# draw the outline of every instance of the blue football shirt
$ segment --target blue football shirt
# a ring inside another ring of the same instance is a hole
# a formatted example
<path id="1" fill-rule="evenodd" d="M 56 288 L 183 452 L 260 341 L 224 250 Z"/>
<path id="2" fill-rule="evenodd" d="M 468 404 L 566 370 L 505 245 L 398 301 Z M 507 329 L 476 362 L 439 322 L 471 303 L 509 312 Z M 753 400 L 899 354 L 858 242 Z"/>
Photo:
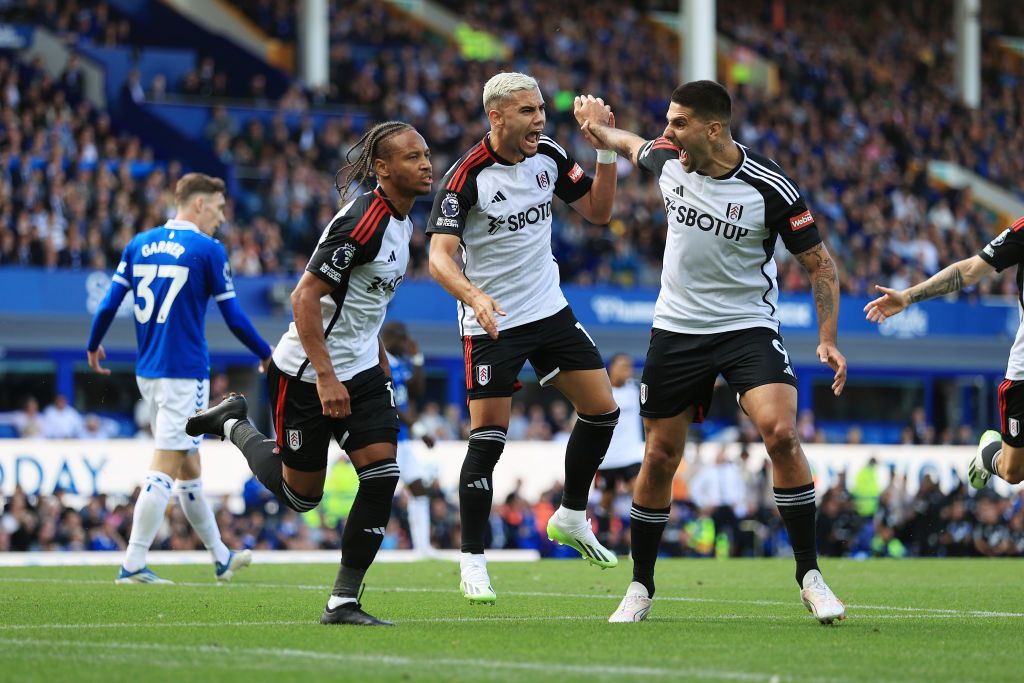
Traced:
<path id="1" fill-rule="evenodd" d="M 391 368 L 395 405 L 400 412 L 404 412 L 407 408 L 409 397 L 407 383 L 412 377 L 412 369 L 407 360 L 387 352 L 387 357 Z M 401 422 L 398 437 L 398 441 L 409 440 L 408 426 Z"/>
<path id="2" fill-rule="evenodd" d="M 134 314 L 138 347 L 137 376 L 153 378 L 190 378 L 205 379 L 209 377 L 209 359 L 205 336 L 205 314 L 210 297 L 219 302 L 235 297 L 230 266 L 223 246 L 219 241 L 201 232 L 191 222 L 170 220 L 165 225 L 137 234 L 125 248 L 113 280 L 134 293 Z"/>

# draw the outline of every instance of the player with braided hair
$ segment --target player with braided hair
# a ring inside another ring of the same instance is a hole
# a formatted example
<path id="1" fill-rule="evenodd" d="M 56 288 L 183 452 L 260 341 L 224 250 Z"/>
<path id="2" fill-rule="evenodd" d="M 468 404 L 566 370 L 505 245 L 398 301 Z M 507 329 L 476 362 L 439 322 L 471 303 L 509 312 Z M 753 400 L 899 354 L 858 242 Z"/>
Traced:
<path id="1" fill-rule="evenodd" d="M 322 498 L 330 439 L 336 439 L 356 468 L 361 483 L 342 535 L 342 561 L 321 624 L 391 625 L 361 610 L 358 589 L 384 538 L 399 473 L 395 455 L 399 421 L 386 353 L 378 337 L 389 303 L 403 279 L 409 259 L 409 242 L 414 228 L 408 214 L 416 198 L 431 191 L 432 175 L 429 148 L 414 127 L 397 121 L 373 125 L 348 154 L 349 164 L 335 176 L 346 175 L 338 189 L 344 204 L 325 229 L 303 275 L 291 296 L 294 320 L 275 349 L 267 375 L 277 441 L 267 438 L 248 422 L 245 398 L 237 394 L 189 420 L 186 430 L 191 435 L 210 434 L 229 438 L 242 452 L 254 474 L 285 505 L 301 513 L 315 508 Z M 376 186 L 346 202 L 349 190 L 376 180 Z M 355 148 L 361 150 L 353 162 L 350 158 Z"/>

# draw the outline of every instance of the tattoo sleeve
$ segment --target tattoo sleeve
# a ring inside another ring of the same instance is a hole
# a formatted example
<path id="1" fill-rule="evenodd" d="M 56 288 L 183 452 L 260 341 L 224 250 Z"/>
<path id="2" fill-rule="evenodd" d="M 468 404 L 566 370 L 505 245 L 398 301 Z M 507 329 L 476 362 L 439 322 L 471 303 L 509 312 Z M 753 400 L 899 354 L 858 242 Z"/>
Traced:
<path id="1" fill-rule="evenodd" d="M 839 284 L 835 265 L 823 243 L 796 256 L 810 276 L 813 296 L 817 314 L 820 338 L 835 340 L 837 329 L 837 319 L 839 296 Z"/>
<path id="2" fill-rule="evenodd" d="M 909 293 L 909 299 L 911 303 L 917 303 L 934 297 L 959 291 L 963 288 L 964 284 L 963 276 L 957 264 L 953 264 L 920 285 L 911 289 Z"/>

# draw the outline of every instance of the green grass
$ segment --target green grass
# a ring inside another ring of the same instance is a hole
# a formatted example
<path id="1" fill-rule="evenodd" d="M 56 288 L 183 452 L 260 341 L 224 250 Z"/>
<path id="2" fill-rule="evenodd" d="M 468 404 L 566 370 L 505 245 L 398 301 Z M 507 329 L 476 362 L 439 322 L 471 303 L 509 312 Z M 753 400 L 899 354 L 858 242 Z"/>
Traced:
<path id="1" fill-rule="evenodd" d="M 1024 607 L 1018 590 L 1023 565 L 1012 561 L 824 561 L 824 576 L 848 606 L 848 620 L 831 628 L 819 625 L 800 604 L 790 560 L 659 561 L 658 592 L 650 620 L 637 624 L 606 624 L 630 578 L 630 562 L 625 559 L 617 569 L 602 572 L 580 561 L 491 564 L 491 578 L 499 597 L 496 607 L 468 606 L 458 591 L 458 567 L 453 563 L 380 564 L 371 569 L 363 604 L 373 615 L 397 621 L 397 628 L 324 627 L 317 623 L 336 571 L 331 565 L 255 565 L 229 585 L 215 585 L 210 566 L 154 567 L 175 586 L 115 586 L 111 567 L 0 569 L 0 681 L 246 681 L 473 681 L 490 680 L 543 681 L 696 680 L 721 681 L 899 681 L 1020 680 L 1020 650 L 1024 633 Z"/>

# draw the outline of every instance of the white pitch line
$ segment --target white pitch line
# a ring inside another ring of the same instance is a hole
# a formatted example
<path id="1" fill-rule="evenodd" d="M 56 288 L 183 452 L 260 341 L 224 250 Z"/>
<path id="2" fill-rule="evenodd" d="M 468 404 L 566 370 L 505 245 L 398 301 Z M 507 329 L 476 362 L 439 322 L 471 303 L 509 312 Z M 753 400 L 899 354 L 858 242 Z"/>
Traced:
<path id="1" fill-rule="evenodd" d="M 301 620 L 278 620 L 199 622 L 82 623 L 0 624 L 0 632 L 12 631 L 59 630 L 185 628 L 227 628 L 274 626 L 321 626 L 315 618 Z M 408 624 L 471 623 L 517 623 L 562 621 L 601 622 L 606 621 L 606 617 L 601 615 L 538 615 L 534 616 L 494 615 L 495 616 L 476 617 L 395 618 L 397 626 Z M 804 614 L 770 615 L 726 614 L 722 615 L 668 616 L 655 615 L 648 619 L 652 622 L 674 622 L 703 623 L 723 621 L 807 621 L 809 617 Z M 898 614 L 894 615 L 875 615 L 869 619 L 900 620 L 931 619 L 957 619 L 961 615 L 939 614 Z"/>
<path id="2" fill-rule="evenodd" d="M 221 658 L 232 656 L 245 659 L 257 657 L 299 659 L 308 662 L 314 660 L 333 662 L 358 663 L 405 668 L 455 668 L 460 671 L 473 670 L 476 676 L 495 669 L 504 670 L 537 672 L 547 674 L 568 674 L 625 677 L 701 678 L 737 681 L 759 681 L 790 680 L 788 676 L 783 679 L 776 674 L 683 667 L 665 668 L 594 664 L 590 665 L 537 661 L 517 661 L 448 657 L 406 657 L 402 656 L 329 652 L 284 648 L 239 648 L 204 645 L 175 645 L 152 643 L 60 641 L 33 639 L 0 638 L 0 644 L 18 647 L 79 648 L 96 651 L 117 650 L 136 653 L 159 652 L 212 655 Z"/>
<path id="3" fill-rule="evenodd" d="M 931 614 L 983 618 L 1024 618 L 1024 612 L 1009 612 L 982 610 L 960 610 L 952 609 L 863 604 L 846 604 L 849 609 Z M 237 583 L 191 582 L 175 582 L 175 586 L 217 588 L 240 588 L 253 587 L 279 589 L 329 591 L 330 587 L 325 585 L 284 584 L 251 582 Z M 658 602 L 672 602 L 769 606 L 793 606 L 797 601 L 727 599 L 658 595 Z M 499 591 L 502 596 L 610 600 L 620 600 L 619 595 L 603 594 L 575 594 L 534 591 Z M 43 583 L 68 584 L 109 585 L 113 581 L 88 579 L 52 579 L 28 577 L 0 577 L 0 583 Z M 451 594 L 458 595 L 457 589 L 405 587 L 379 587 L 380 592 Z M 172 590 L 168 587 L 147 586 L 146 590 Z"/>

